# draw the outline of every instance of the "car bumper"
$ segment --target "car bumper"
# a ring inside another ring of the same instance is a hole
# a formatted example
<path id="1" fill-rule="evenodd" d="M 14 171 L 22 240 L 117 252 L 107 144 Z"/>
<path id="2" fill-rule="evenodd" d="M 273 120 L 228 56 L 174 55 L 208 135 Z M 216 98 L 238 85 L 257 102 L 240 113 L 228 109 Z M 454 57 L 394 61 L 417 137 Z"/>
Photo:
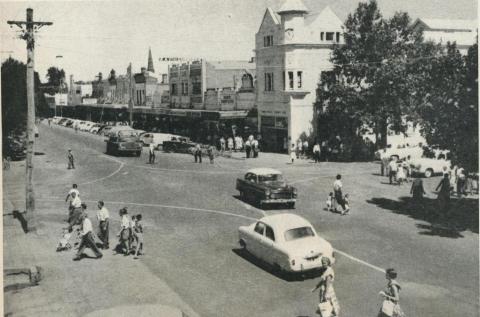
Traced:
<path id="1" fill-rule="evenodd" d="M 266 204 L 275 203 L 294 203 L 296 202 L 296 198 L 292 198 L 288 199 L 266 199 L 259 201 L 262 203 L 268 203 Z"/>

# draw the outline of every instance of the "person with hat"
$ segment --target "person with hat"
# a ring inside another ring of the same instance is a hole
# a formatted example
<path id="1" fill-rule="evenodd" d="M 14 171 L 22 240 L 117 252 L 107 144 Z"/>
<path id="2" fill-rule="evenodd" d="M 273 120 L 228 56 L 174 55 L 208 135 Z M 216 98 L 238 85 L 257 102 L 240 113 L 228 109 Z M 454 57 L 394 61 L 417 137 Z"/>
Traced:
<path id="1" fill-rule="evenodd" d="M 74 161 L 74 157 L 71 149 L 69 147 L 67 155 L 68 167 L 66 168 L 71 169 L 75 169 Z"/>
<path id="2" fill-rule="evenodd" d="M 94 241 L 92 232 L 93 228 L 92 229 L 92 224 L 86 213 L 81 213 L 80 219 L 82 223 L 82 227 L 80 235 L 81 235 L 81 240 L 76 256 L 72 259 L 76 261 L 82 259 L 84 249 L 88 247 L 94 252 L 97 259 L 102 258 L 103 254 L 99 250 Z"/>

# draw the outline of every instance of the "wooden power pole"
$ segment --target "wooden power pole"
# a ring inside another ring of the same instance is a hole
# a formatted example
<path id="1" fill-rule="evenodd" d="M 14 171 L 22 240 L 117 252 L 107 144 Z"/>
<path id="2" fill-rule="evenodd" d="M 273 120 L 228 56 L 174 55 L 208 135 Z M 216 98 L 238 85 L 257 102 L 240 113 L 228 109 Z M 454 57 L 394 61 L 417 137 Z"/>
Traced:
<path id="1" fill-rule="evenodd" d="M 33 22 L 33 9 L 29 8 L 26 11 L 26 21 L 7 21 L 8 24 L 15 25 L 22 29 L 23 33 L 22 39 L 26 40 L 27 45 L 27 68 L 26 72 L 27 84 L 27 139 L 26 172 L 26 218 L 30 229 L 35 229 L 33 214 L 35 210 L 35 203 L 33 185 L 32 181 L 33 167 L 34 143 L 35 137 L 34 133 L 35 121 L 34 85 L 34 47 L 35 45 L 34 32 L 43 26 L 54 24 L 51 22 Z"/>
<path id="2" fill-rule="evenodd" d="M 130 63 L 127 70 L 127 74 L 129 79 L 129 104 L 129 124 L 133 129 L 133 94 L 134 90 L 133 88 L 134 86 L 133 81 L 132 64 Z"/>

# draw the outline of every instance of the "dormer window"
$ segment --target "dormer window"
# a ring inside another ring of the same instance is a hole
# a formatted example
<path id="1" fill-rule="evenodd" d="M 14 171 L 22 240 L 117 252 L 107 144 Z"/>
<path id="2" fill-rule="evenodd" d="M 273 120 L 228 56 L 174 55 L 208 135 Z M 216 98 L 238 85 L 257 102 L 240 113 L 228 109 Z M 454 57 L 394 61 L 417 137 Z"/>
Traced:
<path id="1" fill-rule="evenodd" d="M 334 32 L 326 32 L 326 41 L 333 41 L 334 39 Z"/>
<path id="2" fill-rule="evenodd" d="M 267 35 L 269 36 L 264 36 L 264 47 L 274 46 L 273 45 L 273 35 Z"/>
<path id="3" fill-rule="evenodd" d="M 320 40 L 323 41 L 324 39 L 324 32 L 321 32 L 320 35 Z"/>
<path id="4" fill-rule="evenodd" d="M 336 32 L 336 41 L 337 43 L 340 42 L 340 32 Z"/>

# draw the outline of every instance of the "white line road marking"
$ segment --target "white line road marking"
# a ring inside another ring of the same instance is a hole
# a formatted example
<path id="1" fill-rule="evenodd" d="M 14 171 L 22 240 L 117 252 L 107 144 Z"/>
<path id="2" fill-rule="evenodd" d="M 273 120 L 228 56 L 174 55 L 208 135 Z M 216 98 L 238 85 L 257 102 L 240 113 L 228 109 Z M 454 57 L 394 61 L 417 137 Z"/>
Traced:
<path id="1" fill-rule="evenodd" d="M 123 168 L 125 164 L 122 162 L 120 162 L 120 166 L 115 171 L 108 175 L 104 177 L 92 180 L 87 182 L 80 183 L 77 185 L 83 185 L 95 183 L 109 178 L 112 177 L 119 172 Z"/>
<path id="2" fill-rule="evenodd" d="M 344 252 L 337 249 L 334 249 L 336 253 L 338 253 L 354 261 L 364 265 L 380 272 L 385 273 L 385 270 L 379 267 L 364 261 L 359 259 Z"/>
<path id="3" fill-rule="evenodd" d="M 128 166 L 134 167 L 151 170 L 153 171 L 164 172 L 184 172 L 188 173 L 209 174 L 238 174 L 238 172 L 232 171 L 211 171 L 193 170 L 175 169 L 161 168 L 157 168 L 145 166 L 128 164 Z"/>
<path id="4" fill-rule="evenodd" d="M 257 212 L 261 214 L 263 215 L 261 216 L 267 216 L 267 214 L 264 210 L 260 209 L 257 208 L 251 205 L 240 200 L 237 200 L 244 208 L 248 210 L 252 210 Z"/>
<path id="5" fill-rule="evenodd" d="M 256 221 L 257 218 L 250 217 L 237 214 L 225 211 L 206 209 L 189 207 L 177 206 L 168 205 L 154 204 L 139 203 L 135 203 L 116 201 L 103 201 L 106 203 L 110 204 L 129 205 L 161 208 L 187 210 L 217 214 L 236 217 Z M 43 199 L 41 198 L 36 201 L 53 202 L 64 202 L 64 200 L 58 199 L 47 199 L 49 198 Z M 84 200 L 84 202 L 94 203 L 98 203 L 98 200 Z"/>

